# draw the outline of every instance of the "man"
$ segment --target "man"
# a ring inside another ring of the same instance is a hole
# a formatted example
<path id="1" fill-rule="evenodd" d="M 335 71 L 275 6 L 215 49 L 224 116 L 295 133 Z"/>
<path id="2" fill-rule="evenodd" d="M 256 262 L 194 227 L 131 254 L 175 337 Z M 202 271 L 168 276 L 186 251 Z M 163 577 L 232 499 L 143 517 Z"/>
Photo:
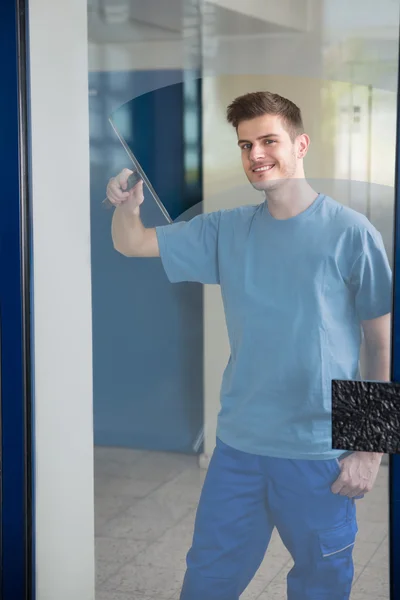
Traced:
<path id="1" fill-rule="evenodd" d="M 125 170 L 109 182 L 106 195 L 116 207 L 111 227 L 115 249 L 126 256 L 160 256 L 170 282 L 193 281 L 221 286 L 231 351 L 231 355 L 223 377 L 216 446 L 204 484 L 197 513 L 192 547 L 189 552 L 181 600 L 236 600 L 246 588 L 262 561 L 275 526 L 295 563 L 288 576 L 288 600 L 348 600 L 353 576 L 352 552 L 357 532 L 356 501 L 373 488 L 382 455 L 362 452 L 344 453 L 332 450 L 331 427 L 331 380 L 357 378 L 362 331 L 365 337 L 366 359 L 365 379 L 389 380 L 391 275 L 381 236 L 364 216 L 313 190 L 305 178 L 303 163 L 311 140 L 305 133 L 299 108 L 288 100 L 270 92 L 258 92 L 239 97 L 227 109 L 227 119 L 236 129 L 244 170 L 250 183 L 265 194 L 265 201 L 258 205 L 200 215 L 189 221 L 146 230 L 140 219 L 140 206 L 143 201 L 142 184 L 124 193 L 130 171 Z"/>

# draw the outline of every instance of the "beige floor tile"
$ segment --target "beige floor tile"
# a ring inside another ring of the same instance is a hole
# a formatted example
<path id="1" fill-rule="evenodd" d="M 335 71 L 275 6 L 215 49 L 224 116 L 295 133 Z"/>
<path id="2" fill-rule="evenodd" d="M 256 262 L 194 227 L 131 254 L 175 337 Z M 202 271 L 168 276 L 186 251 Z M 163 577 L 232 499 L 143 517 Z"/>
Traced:
<path id="1" fill-rule="evenodd" d="M 114 592 L 97 590 L 99 591 L 96 591 L 95 600 L 155 600 L 147 595 L 146 596 L 136 593 L 134 597 L 131 593 L 120 593 Z"/>
<path id="2" fill-rule="evenodd" d="M 161 539 L 152 544 L 145 550 L 137 555 L 132 562 L 136 565 L 152 567 L 159 567 L 172 569 L 185 570 L 186 568 L 186 556 L 188 548 L 187 548 L 176 538 L 173 544 L 168 540 L 163 540 Z"/>
<path id="3" fill-rule="evenodd" d="M 361 517 L 358 522 L 359 530 L 357 535 L 357 539 L 356 543 L 365 542 L 373 542 L 377 544 L 377 546 L 383 541 L 388 534 L 389 522 L 372 523 L 366 521 Z"/>
<path id="4" fill-rule="evenodd" d="M 139 517 L 128 516 L 124 514 L 116 517 L 108 521 L 101 529 L 101 537 L 121 538 L 146 541 L 150 543 L 153 542 L 169 529 L 173 524 L 170 520 L 158 515 L 143 517 Z"/>
<path id="5" fill-rule="evenodd" d="M 167 505 L 175 504 L 187 505 L 189 508 L 196 509 L 199 502 L 201 492 L 201 488 L 199 485 L 191 483 L 182 483 L 177 479 L 175 479 L 166 483 L 151 493 L 150 497 L 154 498 Z"/>
<path id="6" fill-rule="evenodd" d="M 257 600 L 265 588 L 265 584 L 261 581 L 257 580 L 253 580 L 246 589 L 240 597 L 240 600 Z M 180 591 L 178 589 L 169 600 L 179 600 Z"/>
<path id="7" fill-rule="evenodd" d="M 136 499 L 117 494 L 113 495 L 101 496 L 96 497 L 95 506 L 95 516 L 101 520 L 106 521 L 116 516 L 134 504 Z"/>
<path id="8" fill-rule="evenodd" d="M 191 520 L 186 520 L 184 519 L 176 525 L 169 529 L 158 539 L 156 543 L 160 542 L 166 545 L 170 544 L 172 548 L 179 544 L 186 553 L 188 551 L 192 543 L 193 536 L 194 526 Z"/>
<path id="9" fill-rule="evenodd" d="M 387 595 L 383 595 L 376 596 L 373 594 L 366 593 L 363 589 L 362 591 L 357 591 L 353 590 L 351 594 L 350 600 L 390 600 L 389 596 Z"/>
<path id="10" fill-rule="evenodd" d="M 257 600 L 286 600 L 287 596 L 287 588 L 286 583 L 278 582 L 280 583 L 271 583 L 258 598 Z"/>
<path id="11" fill-rule="evenodd" d="M 366 497 L 365 498 L 357 501 L 357 517 L 359 521 L 364 521 L 368 523 L 381 523 L 388 524 L 389 520 L 389 506 L 388 501 L 384 500 L 374 500 L 370 498 Z"/>
<path id="12" fill-rule="evenodd" d="M 374 555 L 379 547 L 379 544 L 374 542 L 368 542 L 357 540 L 357 541 L 354 547 L 353 555 L 353 559 L 355 563 L 362 565 L 367 565 Z"/>
<path id="13" fill-rule="evenodd" d="M 353 586 L 353 593 L 357 596 L 362 594 L 375 596 L 375 598 L 381 597 L 389 599 L 389 579 L 386 570 L 382 571 L 382 568 L 367 566 Z"/>
<path id="14" fill-rule="evenodd" d="M 261 579 L 254 578 L 246 589 L 240 597 L 241 600 L 257 600 L 266 587 L 268 583 Z"/>
<path id="15" fill-rule="evenodd" d="M 141 541 L 121 538 L 117 538 L 95 537 L 95 550 L 96 560 L 99 561 L 118 562 L 120 564 L 125 564 L 132 561 L 139 553 L 145 551 L 149 544 L 145 541 Z"/>
<path id="16" fill-rule="evenodd" d="M 128 509 L 126 514 L 139 515 L 147 516 L 151 514 L 159 514 L 171 519 L 175 522 L 182 519 L 191 511 L 196 509 L 198 502 L 198 496 L 189 485 L 181 485 L 169 483 L 162 486 L 150 494 L 145 498 L 135 502 L 132 507 Z"/>
<path id="17" fill-rule="evenodd" d="M 144 457 L 150 451 L 131 449 L 132 448 L 96 446 L 94 448 L 94 460 L 95 464 L 98 462 L 102 463 L 103 462 L 113 460 L 117 461 L 119 463 L 124 463 L 131 464 L 139 459 Z"/>
<path id="18" fill-rule="evenodd" d="M 372 558 L 371 557 L 370 565 L 374 567 L 378 567 L 384 569 L 388 569 L 389 565 L 389 555 L 390 551 L 389 546 L 389 537 L 386 537 L 379 546 L 376 552 Z"/>
<path id="19" fill-rule="evenodd" d="M 131 478 L 136 477 L 137 471 L 137 461 L 141 459 L 138 458 L 130 462 L 121 462 L 116 459 L 102 460 L 98 460 L 94 462 L 94 473 L 95 477 L 114 477 L 118 478 L 122 477 Z"/>
<path id="20" fill-rule="evenodd" d="M 116 574 L 120 569 L 123 565 L 117 562 L 109 561 L 97 560 L 95 565 L 96 583 L 96 588 L 101 587 L 104 582 L 112 575 Z"/>
<path id="21" fill-rule="evenodd" d="M 291 567 L 287 565 L 287 566 L 280 571 L 268 585 L 260 596 L 257 600 L 286 600 L 287 596 L 287 574 Z"/>
<path id="22" fill-rule="evenodd" d="M 156 479 L 152 480 L 142 480 L 137 477 L 128 478 L 124 477 L 112 477 L 103 475 L 101 476 L 95 477 L 94 487 L 95 497 L 95 504 L 102 497 L 128 496 L 131 500 L 143 498 L 160 486 L 162 482 Z"/>
<path id="23" fill-rule="evenodd" d="M 268 585 L 277 575 L 282 569 L 286 569 L 287 573 L 290 569 L 292 564 L 291 560 L 288 561 L 287 557 L 282 555 L 278 555 L 272 556 L 267 553 L 266 557 L 258 570 L 255 576 L 256 579 L 261 579 Z"/>
<path id="24" fill-rule="evenodd" d="M 149 481 L 158 480 L 160 483 L 170 481 L 188 469 L 192 469 L 197 468 L 197 460 L 195 456 L 190 456 L 182 454 L 178 454 L 158 452 L 149 452 L 141 458 L 135 464 L 135 477 L 140 480 Z"/>
<path id="25" fill-rule="evenodd" d="M 354 569 L 353 586 L 364 570 L 366 566 L 362 564 L 354 562 Z"/>
<path id="26" fill-rule="evenodd" d="M 167 600 L 181 588 L 184 575 L 183 571 L 174 570 L 157 567 L 148 567 L 133 565 L 127 565 L 120 570 L 117 574 L 109 578 L 102 586 L 102 591 L 111 591 L 129 593 L 135 598 L 135 594 L 147 595 L 162 600 Z"/>
<path id="27" fill-rule="evenodd" d="M 201 490 L 208 470 L 198 468 L 197 464 L 195 467 L 189 468 L 183 472 L 174 479 L 175 482 L 181 484 L 187 484 L 196 486 L 199 491 Z"/>

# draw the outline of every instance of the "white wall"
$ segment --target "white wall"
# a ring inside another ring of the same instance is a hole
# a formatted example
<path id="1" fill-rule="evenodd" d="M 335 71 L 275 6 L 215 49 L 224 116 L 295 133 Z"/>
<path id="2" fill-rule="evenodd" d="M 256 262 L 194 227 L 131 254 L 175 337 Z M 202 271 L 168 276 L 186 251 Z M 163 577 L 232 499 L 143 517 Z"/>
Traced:
<path id="1" fill-rule="evenodd" d="M 89 63 L 90 71 L 106 71 L 149 70 L 169 69 L 174 70 L 182 69 L 184 65 L 183 45 L 181 40 L 163 41 L 145 41 L 118 43 L 111 43 L 103 44 L 92 42 L 89 45 Z"/>
<path id="2" fill-rule="evenodd" d="M 32 209 L 33 223 L 35 402 L 36 554 L 36 600 L 94 600 L 94 552 L 92 363 L 89 185 L 88 91 L 86 2 L 75 0 L 56 2 L 52 0 L 31 0 L 29 4 L 30 40 L 32 143 Z"/>
<path id="3" fill-rule="evenodd" d="M 279 3 L 275 0 L 246 0 L 246 3 L 242 0 L 211 0 L 210 4 L 220 7 L 235 11 L 245 16 L 249 16 L 255 18 L 284 27 L 306 30 L 309 23 L 308 16 L 308 8 L 309 0 L 279 0 Z"/>

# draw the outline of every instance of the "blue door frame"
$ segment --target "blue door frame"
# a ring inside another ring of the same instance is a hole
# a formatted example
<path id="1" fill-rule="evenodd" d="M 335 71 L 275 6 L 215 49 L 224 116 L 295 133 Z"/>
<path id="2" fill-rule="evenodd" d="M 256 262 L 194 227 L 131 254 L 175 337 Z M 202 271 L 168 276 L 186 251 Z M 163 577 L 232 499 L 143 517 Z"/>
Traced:
<path id="1" fill-rule="evenodd" d="M 0 46 L 2 85 L 0 97 L 0 151 L 2 182 L 2 192 L 0 196 L 0 451 L 0 568 L 0 596 L 2 600 L 33 600 L 34 594 L 32 460 L 31 346 L 30 299 L 30 246 L 29 209 L 27 89 L 27 20 L 25 0 L 0 0 Z M 400 383 L 400 279 L 397 275 L 400 268 L 400 104 L 398 100 L 395 202 L 395 224 L 392 344 L 392 380 Z M 391 600 L 400 600 L 400 455 L 390 456 L 390 548 Z M 400 99 L 399 76 L 398 85 Z"/>
<path id="2" fill-rule="evenodd" d="M 400 60 L 399 65 L 397 87 L 398 91 L 397 102 L 397 128 L 396 151 L 395 196 L 394 252 L 393 314 L 392 319 L 392 346 L 391 369 L 391 379 L 395 382 L 400 382 L 400 265 Z M 390 504 L 389 508 L 390 544 L 390 600 L 400 600 L 400 455 L 390 455 L 389 460 L 389 470 L 390 490 L 389 494 Z"/>
<path id="3" fill-rule="evenodd" d="M 0 113 L 0 149 L 2 189 L 0 196 L 0 302 L 1 434 L 1 556 L 1 581 L 0 596 L 2 600 L 30 600 L 33 596 L 32 508 L 31 427 L 30 302 L 30 279 L 29 266 L 30 260 L 28 204 L 28 156 L 27 81 L 27 20 L 25 0 L 0 0 L 0 38 L 1 74 Z"/>

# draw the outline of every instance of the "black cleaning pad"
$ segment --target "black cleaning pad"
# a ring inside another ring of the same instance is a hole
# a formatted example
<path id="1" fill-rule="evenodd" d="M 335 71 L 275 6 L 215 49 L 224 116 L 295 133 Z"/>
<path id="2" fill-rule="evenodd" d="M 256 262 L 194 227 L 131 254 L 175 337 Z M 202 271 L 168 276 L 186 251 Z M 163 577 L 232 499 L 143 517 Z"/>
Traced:
<path id="1" fill-rule="evenodd" d="M 355 451 L 365 451 L 395 454 L 400 452 L 400 383 L 386 382 L 356 381 L 345 381 L 333 380 L 332 385 L 332 449 Z"/>

